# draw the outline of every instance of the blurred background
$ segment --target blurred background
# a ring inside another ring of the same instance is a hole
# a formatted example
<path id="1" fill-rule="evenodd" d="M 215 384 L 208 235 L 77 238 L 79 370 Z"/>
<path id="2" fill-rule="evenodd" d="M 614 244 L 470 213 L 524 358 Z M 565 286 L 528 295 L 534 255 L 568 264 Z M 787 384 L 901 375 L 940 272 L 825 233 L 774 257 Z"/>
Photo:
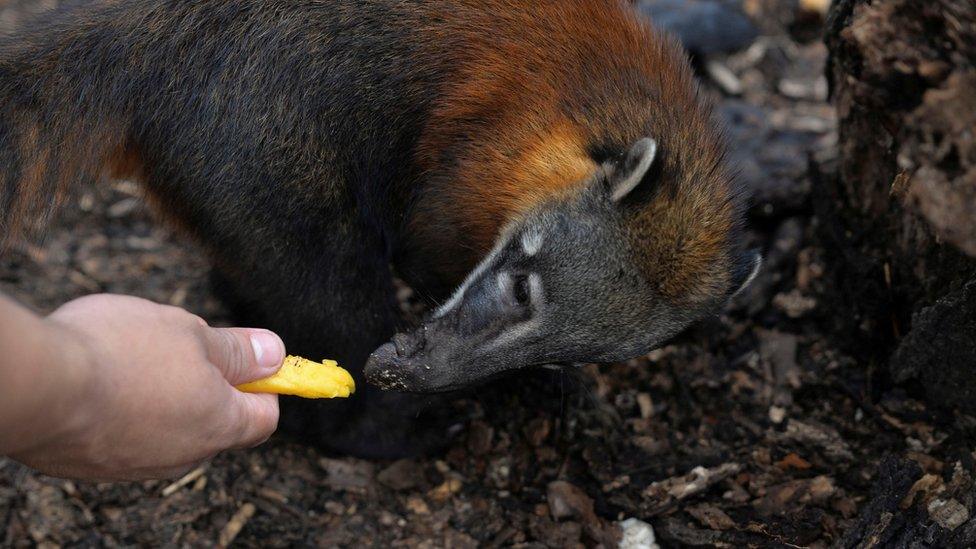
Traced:
<path id="1" fill-rule="evenodd" d="M 254 451 L 227 453 L 176 482 L 92 485 L 46 478 L 0 457 L 0 546 L 125 545 L 364 545 L 426 547 L 526 546 L 615 546 L 622 539 L 655 539 L 663 547 L 976 546 L 974 472 L 976 468 L 976 54 L 976 4 L 968 1 L 827 0 L 638 0 L 634 7 L 682 40 L 731 140 L 731 161 L 752 193 L 749 238 L 767 259 L 757 281 L 723 312 L 641 359 L 569 373 L 536 372 L 457 399 L 453 406 L 463 428 L 446 452 L 427 459 L 375 462 L 328 456 L 280 437 Z M 117 182 L 77 191 L 40 241 L 20 241 L 0 257 L 0 290 L 41 312 L 93 291 L 131 294 L 187 308 L 218 325 L 231 319 L 209 290 L 207 260 L 198 248 L 154 219 L 133 183 Z M 56 0 L 0 0 L 0 33 L 58 6 Z M 408 287 L 400 295 L 405 316 L 423 314 Z"/>

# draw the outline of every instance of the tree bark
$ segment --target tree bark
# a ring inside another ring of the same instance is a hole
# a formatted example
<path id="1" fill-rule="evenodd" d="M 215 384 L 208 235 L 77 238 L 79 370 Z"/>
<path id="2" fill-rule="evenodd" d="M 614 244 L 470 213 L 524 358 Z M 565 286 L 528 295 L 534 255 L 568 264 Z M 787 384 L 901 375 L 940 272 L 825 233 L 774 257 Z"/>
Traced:
<path id="1" fill-rule="evenodd" d="M 840 326 L 849 339 L 853 352 L 868 363 L 887 364 L 886 372 L 895 381 L 920 380 L 929 401 L 976 412 L 976 308 L 972 307 L 976 286 L 976 258 L 976 3 L 968 0 L 839 0 L 831 7 L 825 36 L 830 53 L 828 75 L 839 118 L 839 168 L 836 175 L 817 189 L 817 213 L 830 246 L 837 248 L 831 273 Z"/>

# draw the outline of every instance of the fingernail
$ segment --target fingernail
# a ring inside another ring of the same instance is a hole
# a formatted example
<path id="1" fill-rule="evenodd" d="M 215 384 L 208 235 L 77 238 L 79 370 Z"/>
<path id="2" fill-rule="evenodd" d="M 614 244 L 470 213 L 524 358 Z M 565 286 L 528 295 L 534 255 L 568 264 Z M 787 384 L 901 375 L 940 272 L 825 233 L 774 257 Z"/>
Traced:
<path id="1" fill-rule="evenodd" d="M 256 331 L 251 333 L 250 340 L 258 366 L 262 368 L 273 368 L 280 365 L 284 358 L 284 345 L 277 335 L 268 331 Z"/>

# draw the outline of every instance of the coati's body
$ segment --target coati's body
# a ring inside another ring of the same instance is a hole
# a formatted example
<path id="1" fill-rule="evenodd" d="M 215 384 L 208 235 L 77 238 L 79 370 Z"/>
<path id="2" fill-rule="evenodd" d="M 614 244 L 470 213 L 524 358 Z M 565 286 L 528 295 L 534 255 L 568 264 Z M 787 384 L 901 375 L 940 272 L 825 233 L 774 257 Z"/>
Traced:
<path id="1" fill-rule="evenodd" d="M 739 193 L 722 166 L 723 148 L 680 47 L 652 31 L 625 3 L 614 0 L 364 0 L 302 1 L 214 0 L 203 2 L 131 0 L 98 3 L 60 12 L 0 43 L 0 232 L 14 231 L 73 182 L 107 175 L 142 180 L 152 203 L 207 246 L 218 270 L 251 323 L 279 331 L 293 353 L 336 358 L 355 369 L 396 330 L 397 317 L 389 265 L 433 302 L 443 299 L 483 260 L 512 226 L 558 204 L 575 203 L 600 181 L 609 180 L 636 141 L 654 138 L 642 182 L 615 211 L 619 196 L 604 201 L 615 222 L 593 221 L 621 248 L 616 256 L 579 255 L 579 273 L 613 270 L 621 286 L 651 293 L 670 307 L 668 334 L 721 302 L 743 277 L 738 238 Z M 607 326 L 615 321 L 578 298 L 577 312 Z M 612 337 L 601 352 L 570 357 L 596 360 L 614 358 Z M 642 342 L 620 342 L 621 353 L 646 351 Z M 569 224 L 583 205 L 559 214 Z M 457 378 L 438 387 L 458 386 Z"/>

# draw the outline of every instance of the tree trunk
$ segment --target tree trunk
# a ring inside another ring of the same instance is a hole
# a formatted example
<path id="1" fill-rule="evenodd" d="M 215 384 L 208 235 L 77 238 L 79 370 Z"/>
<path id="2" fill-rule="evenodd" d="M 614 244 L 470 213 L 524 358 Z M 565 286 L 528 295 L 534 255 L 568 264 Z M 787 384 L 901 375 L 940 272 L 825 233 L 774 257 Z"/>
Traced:
<path id="1" fill-rule="evenodd" d="M 976 414 L 976 2 L 969 0 L 838 0 L 831 8 L 825 37 L 831 56 L 827 71 L 839 118 L 839 169 L 836 177 L 823 183 L 817 192 L 817 212 L 828 240 L 837 250 L 831 271 L 839 326 L 850 338 L 852 352 L 867 363 L 888 365 L 881 372 L 897 382 L 919 379 L 930 402 L 955 406 Z"/>

